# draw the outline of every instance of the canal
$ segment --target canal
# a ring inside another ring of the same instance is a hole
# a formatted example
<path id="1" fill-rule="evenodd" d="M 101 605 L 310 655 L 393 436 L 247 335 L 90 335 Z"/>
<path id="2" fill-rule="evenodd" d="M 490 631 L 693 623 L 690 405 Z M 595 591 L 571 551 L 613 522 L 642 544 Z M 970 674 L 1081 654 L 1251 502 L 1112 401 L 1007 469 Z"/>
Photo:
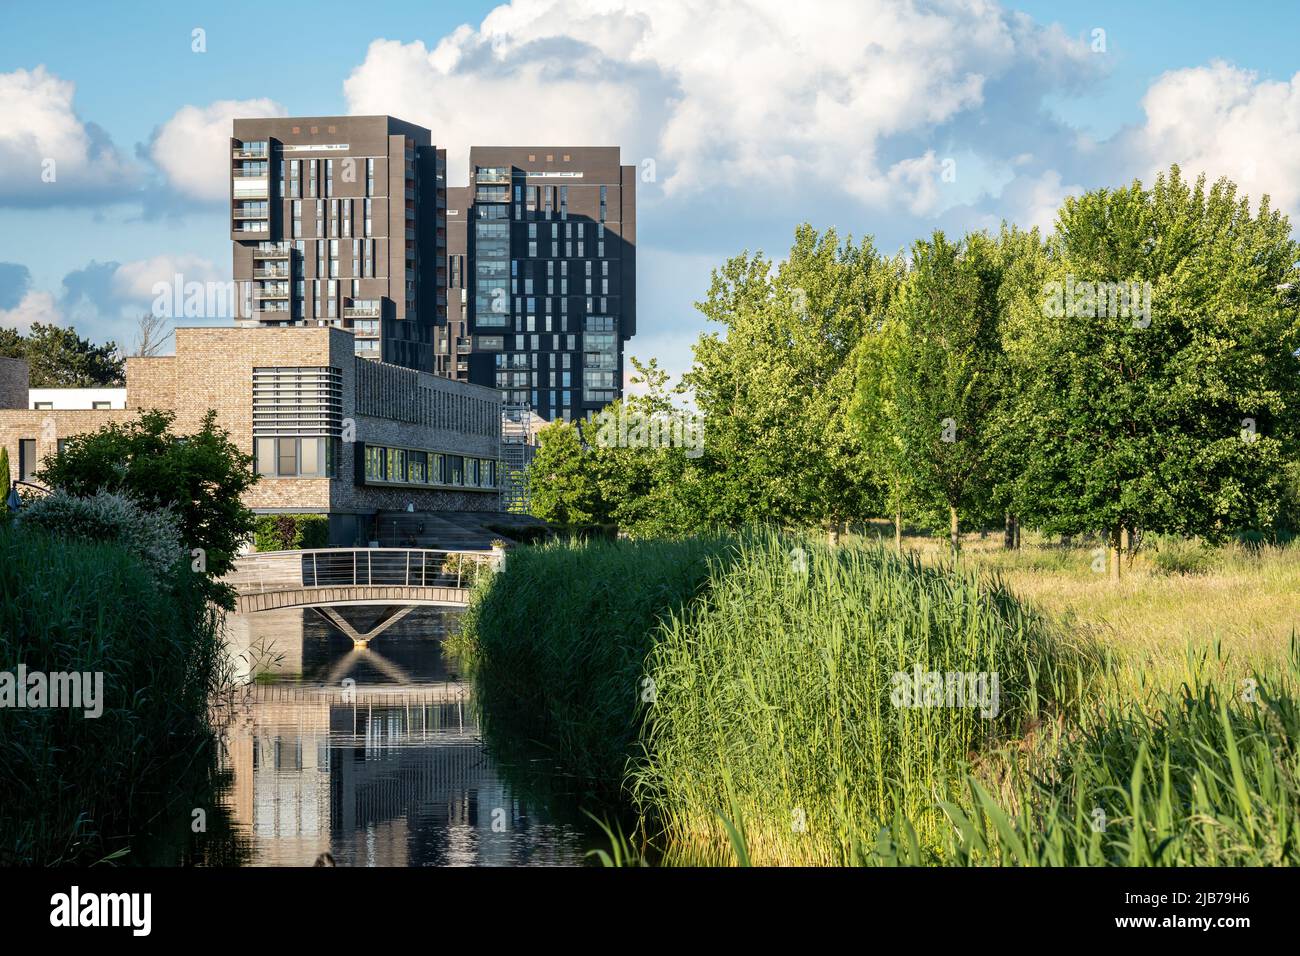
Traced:
<path id="1" fill-rule="evenodd" d="M 443 651 L 443 639 L 461 612 L 421 606 L 362 649 L 312 609 L 298 608 L 227 617 L 234 682 L 217 710 L 220 738 L 206 799 L 178 800 L 164 825 L 138 842 L 134 858 L 140 863 L 276 866 L 311 866 L 328 853 L 337 866 L 468 866 L 585 865 L 586 851 L 601 844 L 599 832 L 543 756 L 513 757 L 508 765 L 493 754 L 480 733 L 470 684 Z M 340 609 L 363 634 L 379 609 L 359 607 Z"/>

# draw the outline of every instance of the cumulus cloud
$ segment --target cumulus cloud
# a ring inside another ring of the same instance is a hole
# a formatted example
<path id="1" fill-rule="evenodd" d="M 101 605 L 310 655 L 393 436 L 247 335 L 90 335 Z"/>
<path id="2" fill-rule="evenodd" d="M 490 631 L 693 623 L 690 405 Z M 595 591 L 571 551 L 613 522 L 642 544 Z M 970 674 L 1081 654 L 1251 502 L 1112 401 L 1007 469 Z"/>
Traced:
<path id="1" fill-rule="evenodd" d="M 205 257 L 183 254 L 164 254 L 149 258 L 121 263 L 93 261 L 83 268 L 68 273 L 63 280 L 62 308 L 74 320 L 86 322 L 117 322 L 122 319 L 136 320 L 143 313 L 153 311 L 155 302 L 165 300 L 166 304 L 156 311 L 165 315 L 169 307 L 175 313 L 176 289 L 180 290 L 181 303 L 199 287 L 206 308 L 209 287 L 215 290 L 210 298 L 216 306 L 229 306 L 228 289 L 218 294 L 215 287 L 226 285 L 230 279 L 229 271 L 221 269 Z M 214 313 L 185 316 L 182 310 L 180 317 L 191 319 L 229 320 L 234 316 L 227 310 L 219 307 Z"/>
<path id="2" fill-rule="evenodd" d="M 981 114 L 986 134 L 1003 122 L 1001 104 L 988 102 L 989 89 L 1022 90 L 1005 122 L 1031 126 L 1023 102 L 1084 82 L 1098 70 L 1084 43 L 981 0 L 956 0 L 946 3 L 901 3 L 896 0 L 830 0 L 812 10 L 784 0 L 689 0 L 667 5 L 648 0 L 516 0 L 491 12 L 476 29 L 464 25 L 433 46 L 377 39 L 344 85 L 352 113 L 393 113 L 430 127 L 436 142 L 448 144 L 453 181 L 464 179 L 466 146 L 503 142 L 502 111 L 511 110 L 508 137 L 513 144 L 603 143 L 623 145 L 625 162 L 654 159 L 659 184 L 667 196 L 815 187 L 874 206 L 929 212 L 941 200 L 934 185 L 936 158 L 926 137 L 972 113 Z M 986 137 L 992 149 L 1023 151 L 1025 135 Z"/>
<path id="3" fill-rule="evenodd" d="M 221 100 L 205 106 L 186 105 L 153 132 L 147 153 L 172 187 L 183 196 L 207 202 L 225 203 L 229 195 L 229 143 L 235 118 L 279 117 L 287 115 L 285 108 L 271 99 Z"/>
<path id="4" fill-rule="evenodd" d="M 1175 161 L 1191 176 L 1204 171 L 1211 180 L 1226 175 L 1254 199 L 1268 192 L 1275 206 L 1295 217 L 1300 201 L 1300 72 L 1287 81 L 1262 81 L 1255 72 L 1216 60 L 1208 65 L 1171 71 L 1156 79 L 1142 99 L 1146 122 L 1118 134 L 1115 144 L 1134 174 L 1147 182 Z"/>
<path id="5" fill-rule="evenodd" d="M 40 65 L 32 70 L 20 69 L 0 75 L 0 103 L 4 103 L 4 119 L 0 126 L 0 205 L 21 206 L 86 205 L 127 200 L 139 182 L 140 170 L 122 156 L 102 129 L 77 117 L 73 107 L 75 84 L 55 76 Z"/>
<path id="6" fill-rule="evenodd" d="M 28 290 L 12 309 L 0 309 L 0 328 L 16 329 L 20 334 L 26 335 L 30 330 L 32 323 L 38 323 L 59 325 L 63 324 L 63 316 L 53 295 L 42 290 Z"/>

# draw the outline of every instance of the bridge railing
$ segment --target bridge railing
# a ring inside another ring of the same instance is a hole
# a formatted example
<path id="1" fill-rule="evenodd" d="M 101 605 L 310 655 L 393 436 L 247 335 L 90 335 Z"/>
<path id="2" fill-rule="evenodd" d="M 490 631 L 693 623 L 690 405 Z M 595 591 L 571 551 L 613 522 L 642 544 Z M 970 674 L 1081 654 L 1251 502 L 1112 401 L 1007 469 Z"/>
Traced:
<path id="1" fill-rule="evenodd" d="M 239 560 L 236 571 L 227 578 L 238 590 L 263 592 L 296 588 L 356 586 L 469 587 L 482 571 L 495 567 L 500 558 L 495 552 L 389 548 L 333 549 L 253 553 Z"/>

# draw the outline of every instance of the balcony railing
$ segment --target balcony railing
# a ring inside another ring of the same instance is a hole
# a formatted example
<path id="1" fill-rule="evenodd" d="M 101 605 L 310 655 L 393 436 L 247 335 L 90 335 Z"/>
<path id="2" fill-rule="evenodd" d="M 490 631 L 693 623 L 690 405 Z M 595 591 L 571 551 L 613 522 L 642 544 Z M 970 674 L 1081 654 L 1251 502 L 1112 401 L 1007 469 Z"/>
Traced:
<path id="1" fill-rule="evenodd" d="M 283 242 L 261 246 L 254 248 L 252 255 L 254 260 L 265 259 L 286 259 L 290 256 L 291 246 L 289 242 Z"/>
<path id="2" fill-rule="evenodd" d="M 290 274 L 290 270 L 287 267 L 275 269 L 255 269 L 253 272 L 253 279 L 266 279 L 289 278 Z"/>
<path id="3" fill-rule="evenodd" d="M 345 306 L 343 310 L 343 317 L 349 319 L 372 318 L 378 318 L 380 315 L 380 308 L 377 304 L 372 306 Z"/>
<path id="4" fill-rule="evenodd" d="M 240 147 L 233 148 L 233 157 L 237 159 L 266 159 L 270 156 L 268 150 L 265 146 L 256 148 Z"/>

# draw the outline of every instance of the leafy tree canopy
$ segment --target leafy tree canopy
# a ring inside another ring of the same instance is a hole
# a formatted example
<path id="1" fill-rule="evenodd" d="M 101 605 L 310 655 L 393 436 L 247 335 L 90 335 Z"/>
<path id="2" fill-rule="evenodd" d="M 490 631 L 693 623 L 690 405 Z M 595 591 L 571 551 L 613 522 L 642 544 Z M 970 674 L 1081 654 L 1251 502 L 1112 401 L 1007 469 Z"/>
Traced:
<path id="1" fill-rule="evenodd" d="M 115 343 L 111 341 L 99 347 L 76 334 L 75 329 L 34 322 L 26 338 L 12 329 L 0 329 L 0 356 L 25 359 L 29 365 L 29 385 L 34 388 L 71 388 L 120 386 L 124 381 L 124 362 Z"/>

